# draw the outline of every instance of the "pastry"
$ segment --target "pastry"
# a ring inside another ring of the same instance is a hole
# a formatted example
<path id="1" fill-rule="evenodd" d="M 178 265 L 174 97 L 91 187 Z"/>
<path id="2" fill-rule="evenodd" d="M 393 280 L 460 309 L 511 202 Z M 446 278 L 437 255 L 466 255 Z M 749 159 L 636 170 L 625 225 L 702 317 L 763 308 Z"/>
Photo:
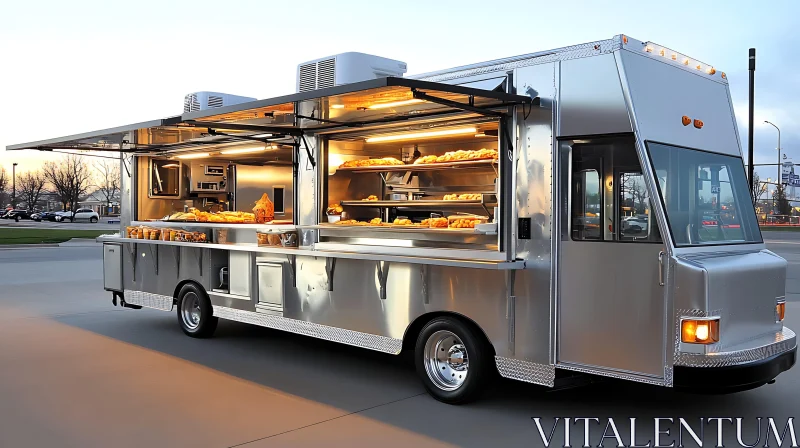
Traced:
<path id="1" fill-rule="evenodd" d="M 264 193 L 253 209 L 255 217 L 255 221 L 258 223 L 265 223 L 274 219 L 274 204 L 270 200 L 266 192 Z M 245 218 L 242 214 L 236 217 L 243 223 Z M 230 222 L 228 219 L 226 216 L 226 221 Z"/>
<path id="2" fill-rule="evenodd" d="M 362 199 L 362 201 L 378 201 L 378 197 L 374 195 L 370 195 L 366 198 Z"/>

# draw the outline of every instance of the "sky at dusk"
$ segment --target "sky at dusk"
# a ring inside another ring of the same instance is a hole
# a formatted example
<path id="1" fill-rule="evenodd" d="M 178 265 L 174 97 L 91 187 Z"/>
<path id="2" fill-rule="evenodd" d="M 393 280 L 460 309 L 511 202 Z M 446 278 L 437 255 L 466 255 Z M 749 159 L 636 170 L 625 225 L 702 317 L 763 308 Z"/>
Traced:
<path id="1" fill-rule="evenodd" d="M 712 65 L 728 75 L 743 148 L 747 152 L 747 48 L 757 47 L 755 130 L 756 163 L 777 163 L 777 131 L 762 122 L 769 119 L 781 128 L 783 151 L 800 164 L 800 35 L 798 31 L 799 1 L 649 2 L 514 1 L 500 4 L 487 1 L 400 1 L 313 1 L 291 2 L 240 1 L 74 1 L 3 2 L 0 8 L 0 95 L 4 103 L 0 111 L 0 147 L 181 114 L 184 94 L 206 90 L 264 98 L 294 93 L 297 63 L 347 51 L 358 51 L 406 61 L 412 74 L 609 38 L 622 32 L 640 40 L 655 42 Z M 30 152 L 0 151 L 0 164 L 10 170 L 12 162 L 18 162 L 17 173 L 37 168 L 43 160 L 56 156 Z M 758 168 L 762 178 L 776 177 L 776 167 Z"/>

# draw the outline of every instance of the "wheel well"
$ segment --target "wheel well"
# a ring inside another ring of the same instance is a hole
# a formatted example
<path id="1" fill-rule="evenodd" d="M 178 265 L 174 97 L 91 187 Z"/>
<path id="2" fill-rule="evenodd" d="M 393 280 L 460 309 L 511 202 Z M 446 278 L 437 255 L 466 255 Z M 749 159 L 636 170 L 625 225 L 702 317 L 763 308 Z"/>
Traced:
<path id="1" fill-rule="evenodd" d="M 207 295 L 205 288 L 201 284 L 194 280 L 189 279 L 187 280 L 183 280 L 178 283 L 174 291 L 173 298 L 173 304 L 177 306 L 178 304 L 178 296 L 182 288 L 187 284 L 191 283 L 198 287 L 198 289 Z"/>
<path id="2" fill-rule="evenodd" d="M 402 353 L 410 353 L 414 351 L 417 339 L 420 333 L 427 323 L 438 317 L 452 317 L 471 327 L 479 336 L 483 338 L 489 348 L 494 356 L 495 352 L 493 345 L 481 327 L 471 319 L 461 314 L 447 311 L 438 311 L 424 314 L 416 318 L 407 328 L 404 335 Z"/>

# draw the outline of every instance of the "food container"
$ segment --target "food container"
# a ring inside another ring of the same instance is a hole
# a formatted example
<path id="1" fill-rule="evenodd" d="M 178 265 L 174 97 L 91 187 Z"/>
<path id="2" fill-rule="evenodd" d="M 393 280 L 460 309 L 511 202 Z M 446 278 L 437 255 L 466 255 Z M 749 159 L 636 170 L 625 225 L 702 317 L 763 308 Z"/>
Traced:
<path id="1" fill-rule="evenodd" d="M 160 230 L 160 240 L 163 241 L 170 241 L 170 238 L 171 230 L 172 229 L 164 228 Z"/>
<path id="2" fill-rule="evenodd" d="M 341 219 L 341 215 L 327 215 L 328 222 L 331 223 L 335 223 L 340 221 Z"/>
<path id="3" fill-rule="evenodd" d="M 221 244 L 226 244 L 228 240 L 228 229 L 215 229 L 216 233 L 216 243 Z"/>
<path id="4" fill-rule="evenodd" d="M 286 247 L 298 247 L 298 236 L 297 232 L 293 230 L 288 231 L 283 231 L 279 233 L 280 242 L 281 246 Z"/>
<path id="5" fill-rule="evenodd" d="M 447 218 L 448 224 L 448 228 L 455 229 L 474 229 L 476 225 L 488 222 L 488 217 L 484 216 L 474 215 L 466 215 L 452 215 Z"/>

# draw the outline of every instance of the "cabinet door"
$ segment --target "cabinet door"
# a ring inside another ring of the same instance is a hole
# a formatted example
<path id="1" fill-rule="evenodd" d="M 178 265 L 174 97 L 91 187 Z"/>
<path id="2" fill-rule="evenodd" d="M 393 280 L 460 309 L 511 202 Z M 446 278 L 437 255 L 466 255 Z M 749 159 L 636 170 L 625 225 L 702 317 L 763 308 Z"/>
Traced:
<path id="1" fill-rule="evenodd" d="M 118 291 L 122 291 L 122 246 L 117 244 L 103 244 L 103 260 L 104 288 L 107 290 Z"/>
<path id="2" fill-rule="evenodd" d="M 259 303 L 274 305 L 279 307 L 283 306 L 284 287 L 283 282 L 283 265 L 278 263 L 270 263 L 268 264 L 260 264 L 257 266 L 258 274 L 258 293 Z"/>

